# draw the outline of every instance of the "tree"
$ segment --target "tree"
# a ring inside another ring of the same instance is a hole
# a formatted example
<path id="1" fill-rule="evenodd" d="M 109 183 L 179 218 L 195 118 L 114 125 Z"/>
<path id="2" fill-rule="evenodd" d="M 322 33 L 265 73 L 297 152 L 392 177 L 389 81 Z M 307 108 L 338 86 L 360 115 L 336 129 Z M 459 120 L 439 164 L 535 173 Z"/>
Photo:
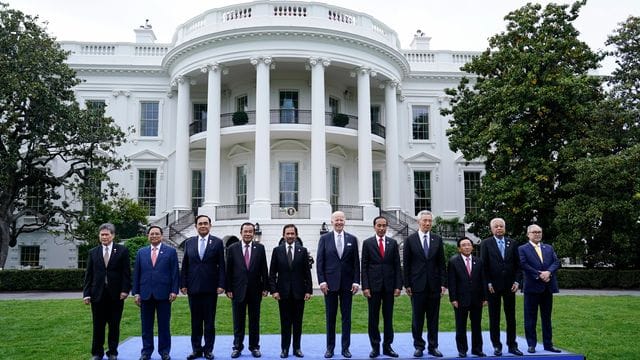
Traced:
<path id="1" fill-rule="evenodd" d="M 116 149 L 125 139 L 125 134 L 110 118 L 104 117 L 103 111 L 80 109 L 72 88 L 80 83 L 74 72 L 65 62 L 67 55 L 38 22 L 38 18 L 8 8 L 6 4 L 0 3 L 0 96 L 0 268 L 5 266 L 9 245 L 14 247 L 20 234 L 44 229 L 69 230 L 81 214 L 77 205 L 70 202 L 67 198 L 79 198 L 88 185 L 89 177 L 97 181 L 106 180 L 108 172 L 124 167 L 124 161 L 117 156 Z M 30 221 L 24 221 L 26 215 Z"/>
<path id="2" fill-rule="evenodd" d="M 583 156 L 584 146 L 577 146 L 591 129 L 595 110 L 603 97 L 599 78 L 588 76 L 587 71 L 596 68 L 601 57 L 578 39 L 579 33 L 573 25 L 585 0 L 570 5 L 550 4 L 543 8 L 538 4 L 529 4 L 508 14 L 506 30 L 489 39 L 489 48 L 461 69 L 476 76 L 474 82 L 464 77 L 457 88 L 445 90 L 451 97 L 451 108 L 441 110 L 442 115 L 453 115 L 447 132 L 452 151 L 461 151 L 466 159 L 484 159 L 486 172 L 476 196 L 480 211 L 466 215 L 465 221 L 471 224 L 471 231 L 482 236 L 487 234 L 490 219 L 497 216 L 504 218 L 512 235 L 523 240 L 527 224 L 538 223 L 545 231 L 545 241 L 552 240 L 558 232 L 553 225 L 556 204 L 563 195 L 563 185 L 574 176 L 568 164 Z"/>

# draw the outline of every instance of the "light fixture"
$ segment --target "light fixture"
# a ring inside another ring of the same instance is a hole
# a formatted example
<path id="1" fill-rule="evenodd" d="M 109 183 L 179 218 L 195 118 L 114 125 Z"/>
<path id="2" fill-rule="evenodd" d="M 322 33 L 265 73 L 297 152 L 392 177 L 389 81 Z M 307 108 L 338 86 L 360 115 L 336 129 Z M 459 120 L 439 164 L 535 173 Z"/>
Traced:
<path id="1" fill-rule="evenodd" d="M 262 233 L 259 223 L 256 222 L 255 227 L 255 229 L 254 234 L 258 236 L 262 235 Z"/>
<path id="2" fill-rule="evenodd" d="M 326 222 L 323 222 L 321 226 L 320 233 L 320 235 L 323 235 L 329 232 L 329 230 L 328 230 Z"/>

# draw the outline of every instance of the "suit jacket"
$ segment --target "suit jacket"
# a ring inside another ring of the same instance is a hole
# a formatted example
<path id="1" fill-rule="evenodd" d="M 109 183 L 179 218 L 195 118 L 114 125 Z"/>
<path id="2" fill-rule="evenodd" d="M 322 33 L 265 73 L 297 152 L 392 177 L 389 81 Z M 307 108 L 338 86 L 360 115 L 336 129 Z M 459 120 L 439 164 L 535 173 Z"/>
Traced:
<path id="1" fill-rule="evenodd" d="M 422 239 L 419 238 L 419 233 L 417 232 L 409 236 L 405 241 L 403 250 L 404 284 L 406 288 L 411 288 L 413 292 L 429 292 L 433 296 L 440 295 L 441 291 L 441 287 L 447 287 L 447 283 L 445 268 L 444 246 L 441 237 L 431 232 L 430 235 L 430 243 L 428 252 L 428 256 L 425 256 Z"/>
<path id="2" fill-rule="evenodd" d="M 485 285 L 481 259 L 472 255 L 471 277 L 467 271 L 465 261 L 462 255 L 458 254 L 451 257 L 448 263 L 448 284 L 449 298 L 451 302 L 457 301 L 461 307 L 482 306 L 482 302 L 487 300 L 487 289 Z"/>
<path id="3" fill-rule="evenodd" d="M 542 293 L 548 288 L 553 293 L 559 292 L 557 281 L 556 272 L 560 267 L 560 263 L 552 246 L 547 244 L 540 243 L 543 260 L 545 262 L 541 262 L 532 244 L 526 243 L 518 248 L 520 260 L 524 276 L 523 293 Z M 543 282 L 539 277 L 539 271 L 547 271 L 551 272 L 551 280 L 547 283 Z"/>
<path id="4" fill-rule="evenodd" d="M 484 275 L 486 284 L 491 283 L 496 292 L 501 292 L 510 289 L 515 281 L 519 284 L 522 284 L 522 275 L 516 241 L 504 236 L 505 246 L 505 256 L 503 260 L 497 242 L 493 236 L 483 240 L 481 243 L 481 258 L 484 268 L 485 273 Z"/>
<path id="5" fill-rule="evenodd" d="M 270 291 L 273 293 L 278 292 L 283 300 L 291 298 L 298 300 L 304 299 L 304 294 L 312 294 L 312 283 L 311 272 L 308 263 L 308 250 L 296 243 L 291 266 L 289 266 L 287 252 L 287 245 L 281 245 L 273 249 L 269 271 Z"/>
<path id="6" fill-rule="evenodd" d="M 391 292 L 395 289 L 402 289 L 402 277 L 399 253 L 399 246 L 394 238 L 384 237 L 385 249 L 384 259 L 380 254 L 377 235 L 364 240 L 362 247 L 362 264 L 361 268 L 362 278 L 362 289 L 369 289 L 374 292 L 383 292 L 381 291 Z"/>
<path id="7" fill-rule="evenodd" d="M 344 250 L 341 259 L 339 256 L 335 245 L 334 232 L 332 231 L 321 236 L 318 244 L 317 261 L 317 275 L 319 283 L 326 282 L 330 291 L 346 290 L 350 290 L 353 284 L 360 284 L 360 264 L 357 239 L 355 236 L 343 231 Z"/>
<path id="8" fill-rule="evenodd" d="M 140 249 L 137 253 L 134 268 L 133 295 L 140 295 L 141 300 L 149 300 L 152 296 L 157 300 L 168 300 L 170 293 L 178 294 L 180 286 L 180 280 L 177 253 L 175 249 L 162 243 L 157 257 L 155 266 L 152 265 L 151 256 L 151 246 L 147 246 Z"/>
<path id="9" fill-rule="evenodd" d="M 91 297 L 91 302 L 96 302 L 100 300 L 106 291 L 112 299 L 119 299 L 120 293 L 129 293 L 131 289 L 131 276 L 130 259 L 128 249 L 123 245 L 112 243 L 111 254 L 107 266 L 104 265 L 103 252 L 102 244 L 93 248 L 89 251 L 88 259 L 83 288 L 83 297 Z M 107 280 L 107 285 L 105 288 L 105 276 Z"/>
<path id="10" fill-rule="evenodd" d="M 214 236 L 209 235 L 207 240 L 203 259 L 200 259 L 199 252 L 199 236 L 192 237 L 186 240 L 184 249 L 184 254 L 182 262 L 181 281 L 182 286 L 187 288 L 188 294 L 192 295 L 201 294 L 217 294 L 217 288 L 225 288 L 225 261 L 224 246 L 222 240 Z"/>
<path id="11" fill-rule="evenodd" d="M 269 284 L 267 263 L 264 245 L 256 242 L 252 242 L 251 247 L 251 253 L 249 269 L 245 265 L 243 253 L 245 244 L 241 241 L 230 246 L 227 251 L 226 278 L 227 292 L 233 292 L 233 301 L 238 302 L 243 302 L 247 296 L 256 296 L 260 297 L 262 292 L 268 290 Z"/>

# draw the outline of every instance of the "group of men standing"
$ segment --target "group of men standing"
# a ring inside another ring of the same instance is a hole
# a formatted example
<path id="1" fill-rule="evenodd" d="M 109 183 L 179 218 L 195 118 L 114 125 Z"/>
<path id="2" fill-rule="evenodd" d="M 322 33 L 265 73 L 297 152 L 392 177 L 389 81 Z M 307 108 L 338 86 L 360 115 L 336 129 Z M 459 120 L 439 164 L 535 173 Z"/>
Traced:
<path id="1" fill-rule="evenodd" d="M 473 244 L 469 238 L 458 240 L 459 253 L 445 262 L 443 238 L 431 232 L 433 217 L 426 209 L 418 214 L 418 231 L 405 240 L 402 261 L 397 241 L 387 236 L 387 219 L 379 215 L 373 222 L 375 235 L 363 241 L 361 261 L 357 237 L 344 231 L 345 215 L 340 210 L 331 215 L 332 231 L 321 236 L 318 245 L 316 270 L 320 289 L 324 296 L 326 323 L 326 358 L 333 358 L 336 344 L 336 321 L 338 308 L 341 313 L 341 356 L 351 358 L 350 343 L 352 297 L 361 289 L 368 302 L 368 332 L 371 346 L 370 359 L 382 355 L 399 357 L 392 347 L 394 338 L 393 321 L 394 300 L 404 287 L 411 298 L 414 357 L 422 357 L 425 350 L 432 356 L 443 357 L 438 348 L 440 299 L 449 287 L 449 298 L 455 313 L 458 355 L 466 358 L 468 349 L 466 336 L 467 318 L 471 319 L 472 337 L 471 354 L 483 357 L 481 327 L 482 307 L 489 303 L 490 336 L 495 356 L 501 356 L 500 323 L 501 307 L 505 312 L 508 352 L 522 356 L 515 339 L 515 294 L 524 279 L 525 332 L 530 353 L 535 352 L 537 311 L 541 309 L 544 350 L 558 352 L 551 340 L 551 321 L 552 293 L 558 291 L 555 275 L 559 262 L 551 246 L 541 243 L 541 227 L 530 225 L 526 232 L 530 241 L 518 248 L 513 240 L 505 237 L 505 221 L 498 218 L 491 220 L 492 237 L 482 240 L 480 257 L 472 256 Z M 128 251 L 124 246 L 112 243 L 116 228 L 104 223 L 99 229 L 101 245 L 90 251 L 84 290 L 84 302 L 92 305 L 93 323 L 92 356 L 102 360 L 106 325 L 109 329 L 107 357 L 111 360 L 117 359 L 119 327 L 124 301 L 131 290 L 141 311 L 142 341 L 141 360 L 148 360 L 154 350 L 153 337 L 154 317 L 158 319 L 158 352 L 163 360 L 170 360 L 171 338 L 169 327 L 171 306 L 179 291 L 188 296 L 191 318 L 191 337 L 192 353 L 187 356 L 188 360 L 199 358 L 212 359 L 215 336 L 215 315 L 218 295 L 224 293 L 232 302 L 234 338 L 231 358 L 238 358 L 244 348 L 245 318 L 249 320 L 249 351 L 253 357 L 260 358 L 259 329 L 261 300 L 270 293 L 279 304 L 281 329 L 281 358 L 288 357 L 291 344 L 294 356 L 302 358 L 301 340 L 304 303 L 312 297 L 312 282 L 308 250 L 301 244 L 295 224 L 284 225 L 282 243 L 273 250 L 268 268 L 264 245 L 254 241 L 255 227 L 249 222 L 242 224 L 240 229 L 242 240 L 225 249 L 222 240 L 210 234 L 212 220 L 204 214 L 194 220 L 198 235 L 185 241 L 181 274 L 175 249 L 161 244 L 162 228 L 152 225 L 148 230 L 149 246 L 138 250 L 131 282 Z M 378 327 L 381 311 L 383 319 L 383 337 Z M 422 337 L 426 318 L 427 340 Z"/>

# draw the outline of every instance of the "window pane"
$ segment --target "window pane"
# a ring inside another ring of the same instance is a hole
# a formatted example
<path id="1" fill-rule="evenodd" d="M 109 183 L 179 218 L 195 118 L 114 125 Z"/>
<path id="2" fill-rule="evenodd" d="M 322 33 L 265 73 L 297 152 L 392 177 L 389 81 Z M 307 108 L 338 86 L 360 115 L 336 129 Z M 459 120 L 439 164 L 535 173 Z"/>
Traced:
<path id="1" fill-rule="evenodd" d="M 204 191 L 203 170 L 193 170 L 192 173 L 192 207 L 194 214 L 198 214 L 197 213 L 198 208 L 202 206 L 204 195 Z"/>
<path id="2" fill-rule="evenodd" d="M 380 105 L 373 105 L 370 107 L 371 115 L 371 123 L 374 124 L 380 124 Z"/>
<path id="3" fill-rule="evenodd" d="M 158 136 L 158 122 L 159 106 L 159 102 L 141 102 L 141 115 L 140 132 L 141 136 Z"/>
<path id="4" fill-rule="evenodd" d="M 379 208 L 381 208 L 382 199 L 381 198 L 382 189 L 381 184 L 381 172 L 379 171 L 375 171 L 372 173 L 373 187 L 373 201 L 375 206 Z"/>
<path id="5" fill-rule="evenodd" d="M 236 166 L 236 198 L 237 214 L 247 214 L 247 176 L 246 165 Z"/>
<path id="6" fill-rule="evenodd" d="M 340 179 L 339 181 L 340 173 L 340 168 L 331 166 L 331 186 L 330 203 L 332 207 L 332 211 L 338 210 L 339 201 L 340 195 Z"/>
<path id="7" fill-rule="evenodd" d="M 247 111 L 248 109 L 248 99 L 247 95 L 241 95 L 236 98 L 236 110 L 234 111 Z"/>
<path id="8" fill-rule="evenodd" d="M 298 123 L 298 91 L 280 91 L 280 99 L 279 103 L 280 107 L 280 123 Z"/>
<path id="9" fill-rule="evenodd" d="M 39 260 L 40 246 L 20 246 L 20 266 L 39 266 Z"/>
<path id="10" fill-rule="evenodd" d="M 156 210 L 156 170 L 152 169 L 140 169 L 139 172 L 138 197 L 138 201 L 140 205 L 146 208 L 149 216 L 155 216 Z"/>
<path id="11" fill-rule="evenodd" d="M 471 198 L 478 190 L 480 186 L 481 182 L 481 173 L 478 171 L 470 171 L 468 172 L 464 172 L 464 183 L 465 205 L 465 213 L 467 214 L 476 213 L 479 209 L 478 202 L 474 199 Z"/>
<path id="12" fill-rule="evenodd" d="M 416 215 L 422 210 L 431 210 L 431 203 L 430 172 L 426 171 L 414 171 L 414 210 Z"/>
<path id="13" fill-rule="evenodd" d="M 429 140 L 429 118 L 428 114 L 429 106 L 413 106 L 412 109 L 413 121 L 412 126 L 413 140 Z"/>
<path id="14" fill-rule="evenodd" d="M 280 207 L 286 208 L 287 207 L 293 207 L 297 209 L 298 205 L 298 163 L 292 162 L 283 162 L 279 164 L 280 172 L 280 179 L 279 183 L 280 195 Z"/>
<path id="15" fill-rule="evenodd" d="M 333 97 L 329 97 L 329 106 L 331 114 L 335 114 L 339 113 L 339 101 L 338 99 Z"/>

